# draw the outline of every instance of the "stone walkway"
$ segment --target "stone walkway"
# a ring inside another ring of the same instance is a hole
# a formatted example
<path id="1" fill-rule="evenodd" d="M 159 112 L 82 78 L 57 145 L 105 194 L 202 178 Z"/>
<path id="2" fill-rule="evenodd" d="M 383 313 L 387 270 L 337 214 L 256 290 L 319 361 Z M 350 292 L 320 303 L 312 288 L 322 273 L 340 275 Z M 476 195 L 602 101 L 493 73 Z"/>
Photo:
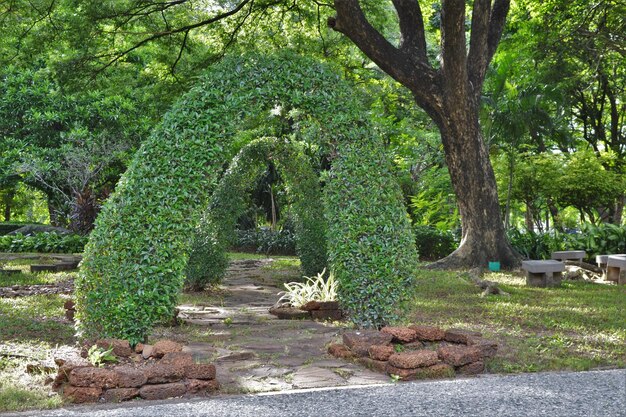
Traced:
<path id="1" fill-rule="evenodd" d="M 326 353 L 326 345 L 340 336 L 345 329 L 328 324 L 302 320 L 295 321 L 278 320 L 267 311 L 278 299 L 277 293 L 281 290 L 272 275 L 272 271 L 263 270 L 273 259 L 233 261 L 222 285 L 223 298 L 214 305 L 180 305 L 179 318 L 199 329 L 207 328 L 209 334 L 202 341 L 188 342 L 186 349 L 192 352 L 196 360 L 215 362 L 222 393 L 245 393 L 354 385 L 389 383 L 389 378 L 352 363 L 335 359 Z"/>

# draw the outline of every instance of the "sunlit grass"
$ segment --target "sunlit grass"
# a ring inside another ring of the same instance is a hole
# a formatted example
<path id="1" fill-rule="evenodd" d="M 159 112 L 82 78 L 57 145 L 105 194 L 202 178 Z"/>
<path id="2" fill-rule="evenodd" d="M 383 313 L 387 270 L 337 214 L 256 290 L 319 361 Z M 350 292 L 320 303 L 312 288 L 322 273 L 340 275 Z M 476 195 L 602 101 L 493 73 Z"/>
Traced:
<path id="1" fill-rule="evenodd" d="M 43 370 L 26 372 L 27 364 L 36 364 L 45 359 L 50 363 L 54 355 L 53 353 L 58 346 L 49 343 L 32 340 L 4 342 L 0 345 L 0 412 L 7 411 L 17 411 L 35 408 L 41 409 L 58 407 L 63 403 L 60 396 L 52 391 L 50 385 L 45 382 L 54 376 L 54 372 Z"/>
<path id="2" fill-rule="evenodd" d="M 419 274 L 410 312 L 404 321 L 439 325 L 445 327 L 458 327 L 481 331 L 486 337 L 500 341 L 499 355 L 487 365 L 491 372 L 523 372 L 549 370 L 584 370 L 602 367 L 626 367 L 626 330 L 623 313 L 626 302 L 626 287 L 580 282 L 563 282 L 560 288 L 531 288 L 525 286 L 525 279 L 519 276 L 503 273 L 486 274 L 485 279 L 497 282 L 510 296 L 496 296 L 480 297 L 481 290 L 457 273 L 421 270 Z"/>
<path id="3" fill-rule="evenodd" d="M 12 270 L 18 269 L 22 272 L 14 274 L 0 274 L 0 287 L 6 287 L 16 285 L 34 285 L 51 284 L 72 279 L 76 277 L 77 273 L 76 271 L 50 272 L 30 273 L 30 265 L 35 263 L 40 264 L 52 263 L 52 261 L 24 259 L 20 260 L 8 261 L 3 263 L 4 267 L 3 269 Z"/>
<path id="4" fill-rule="evenodd" d="M 16 340 L 29 340 L 44 341 L 54 344 L 72 343 L 74 330 L 72 324 L 64 320 L 64 311 L 63 304 L 67 298 L 64 296 L 56 295 L 38 295 L 25 297 L 7 298 L 0 298 L 0 342 Z"/>

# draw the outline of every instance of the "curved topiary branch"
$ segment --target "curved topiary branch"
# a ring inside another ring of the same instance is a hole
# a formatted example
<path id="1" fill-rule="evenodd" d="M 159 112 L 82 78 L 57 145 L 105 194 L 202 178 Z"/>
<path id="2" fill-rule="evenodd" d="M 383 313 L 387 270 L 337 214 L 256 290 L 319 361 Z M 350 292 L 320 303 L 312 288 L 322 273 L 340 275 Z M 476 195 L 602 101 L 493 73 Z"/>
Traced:
<path id="1" fill-rule="evenodd" d="M 291 109 L 293 114 L 299 113 L 297 137 L 314 138 L 321 144 L 333 144 L 339 161 L 333 168 L 327 210 L 330 219 L 329 250 L 330 267 L 334 270 L 344 289 L 342 295 L 356 322 L 365 325 L 378 325 L 392 318 L 387 309 L 376 308 L 376 315 L 363 320 L 369 305 L 395 304 L 398 300 L 383 298 L 388 295 L 401 298 L 402 292 L 396 289 L 377 293 L 377 289 L 398 285 L 398 275 L 403 283 L 407 280 L 416 257 L 409 226 L 399 195 L 399 187 L 387 167 L 382 142 L 363 121 L 363 111 L 352 90 L 337 74 L 319 62 L 288 53 L 275 56 L 251 56 L 226 59 L 209 71 L 194 88 L 177 102 L 142 146 L 99 215 L 85 250 L 81 271 L 76 283 L 77 328 L 82 337 L 115 337 L 127 339 L 133 344 L 143 340 L 154 323 L 169 318 L 184 280 L 184 274 L 195 228 L 214 188 L 223 162 L 235 154 L 237 133 L 276 108 Z M 397 243 L 409 245 L 399 249 Z M 373 186 L 366 182 L 374 178 Z"/>
<path id="2" fill-rule="evenodd" d="M 296 249 L 301 261 L 303 272 L 307 275 L 315 275 L 327 267 L 326 228 L 323 209 L 314 202 L 323 201 L 318 178 L 304 152 L 302 144 L 283 139 L 271 138 L 260 138 L 244 146 L 231 163 L 211 197 L 209 206 L 199 227 L 198 234 L 194 243 L 186 273 L 187 285 L 196 288 L 200 288 L 209 283 L 217 283 L 223 278 L 227 264 L 217 263 L 214 259 L 223 259 L 225 250 L 229 245 L 236 231 L 236 220 L 244 213 L 246 206 L 244 199 L 246 191 L 252 189 L 257 179 L 262 173 L 268 160 L 274 162 L 278 170 L 284 174 L 287 192 L 292 202 L 296 228 Z"/>

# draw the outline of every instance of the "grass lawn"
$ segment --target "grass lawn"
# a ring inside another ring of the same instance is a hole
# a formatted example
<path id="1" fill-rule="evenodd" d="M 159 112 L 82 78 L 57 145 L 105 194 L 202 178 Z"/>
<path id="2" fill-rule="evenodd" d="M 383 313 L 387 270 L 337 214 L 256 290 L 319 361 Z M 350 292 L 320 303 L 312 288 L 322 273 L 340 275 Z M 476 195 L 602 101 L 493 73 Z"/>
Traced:
<path id="1" fill-rule="evenodd" d="M 626 286 L 607 285 L 579 282 L 564 282 L 560 288 L 545 289 L 525 287 L 524 278 L 508 273 L 489 274 L 485 278 L 497 282 L 510 296 L 496 296 L 480 297 L 482 291 L 455 272 L 446 272 L 419 270 L 414 294 L 402 314 L 403 322 L 462 328 L 480 331 L 486 338 L 498 341 L 500 346 L 497 356 L 487 364 L 488 371 L 494 373 L 531 372 L 553 370 L 583 370 L 608 367 L 626 367 L 626 329 L 624 312 L 626 305 Z M 58 407 L 63 402 L 44 382 L 50 375 L 43 372 L 27 374 L 25 365 L 52 357 L 55 349 L 68 348 L 76 344 L 73 326 L 64 319 L 63 304 L 68 295 L 37 295 L 17 298 L 0 298 L 0 412 L 36 408 Z M 6 267 L 22 266 L 24 273 L 1 277 L 0 286 L 50 283 L 75 277 L 75 272 L 31 274 L 27 270 L 28 261 L 15 261 Z M 292 257 L 273 257 L 276 261 L 261 268 L 262 277 L 281 282 L 298 279 L 298 260 Z M 202 293 L 181 294 L 180 303 L 219 305 L 223 295 L 219 290 Z M 183 332 L 193 334 L 211 330 L 189 324 L 175 328 L 167 328 L 168 333 Z M 231 254 L 231 259 L 265 259 L 265 255 L 243 254 Z"/>
<path id="2" fill-rule="evenodd" d="M 415 295 L 410 304 L 410 312 L 404 316 L 406 321 L 469 329 L 479 331 L 486 337 L 501 342 L 497 357 L 488 364 L 488 372 L 500 373 L 546 371 L 553 370 L 584 370 L 606 367 L 626 367 L 626 320 L 624 314 L 626 303 L 626 287 L 582 282 L 564 281 L 560 288 L 531 288 L 525 286 L 525 279 L 515 275 L 503 273 L 486 274 L 485 279 L 498 282 L 510 296 L 494 296 L 480 297 L 481 290 L 454 272 L 419 271 Z"/>

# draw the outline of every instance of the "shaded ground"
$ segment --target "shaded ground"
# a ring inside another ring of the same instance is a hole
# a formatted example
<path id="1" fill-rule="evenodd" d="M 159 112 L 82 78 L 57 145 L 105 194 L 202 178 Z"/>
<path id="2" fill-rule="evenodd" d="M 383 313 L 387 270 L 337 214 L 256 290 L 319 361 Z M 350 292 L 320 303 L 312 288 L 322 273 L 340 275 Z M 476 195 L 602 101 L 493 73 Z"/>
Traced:
<path id="1" fill-rule="evenodd" d="M 332 358 L 326 352 L 326 345 L 341 334 L 344 329 L 339 324 L 321 323 L 304 320 L 278 320 L 267 311 L 277 300 L 281 280 L 275 277 L 276 271 L 266 269 L 274 261 L 270 259 L 256 260 L 236 260 L 231 263 L 227 276 L 220 288 L 220 297 L 212 297 L 209 302 L 188 303 L 180 305 L 179 317 L 184 323 L 177 339 L 183 339 L 197 360 L 215 362 L 217 369 L 217 377 L 222 385 L 221 391 L 227 393 L 260 392 L 293 389 L 327 387 L 388 382 L 389 378 L 356 365 Z M 185 324 L 193 324 L 194 334 L 185 333 Z"/>

